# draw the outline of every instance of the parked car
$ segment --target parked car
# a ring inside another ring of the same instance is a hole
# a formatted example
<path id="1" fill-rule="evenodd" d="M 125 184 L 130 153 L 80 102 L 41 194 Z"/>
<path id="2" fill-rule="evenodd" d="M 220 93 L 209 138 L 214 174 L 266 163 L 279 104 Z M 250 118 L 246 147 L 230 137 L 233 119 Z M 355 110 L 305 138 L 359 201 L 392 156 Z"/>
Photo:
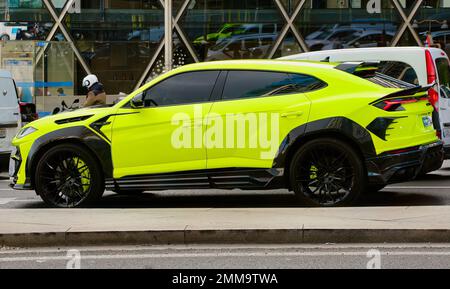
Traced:
<path id="1" fill-rule="evenodd" d="M 208 61 L 237 59 L 258 59 L 263 57 L 268 54 L 269 50 L 278 37 L 278 34 L 253 34 L 251 35 L 239 35 L 220 42 L 209 49 L 205 60 Z M 291 49 L 295 51 L 296 43 L 293 38 L 286 38 L 283 43 L 282 49 L 287 52 Z"/>
<path id="2" fill-rule="evenodd" d="M 357 32 L 353 33 L 347 37 L 331 42 L 327 45 L 323 46 L 322 50 L 338 49 L 347 48 L 357 48 L 380 47 L 385 47 L 390 45 L 395 34 L 394 32 L 380 31 L 372 30 L 367 31 Z"/>
<path id="3" fill-rule="evenodd" d="M 422 171 L 428 172 L 441 166 L 443 159 L 442 143 L 437 137 L 431 119 L 433 109 L 428 100 L 426 87 L 415 86 L 381 74 L 370 76 L 363 74 L 366 68 L 359 63 L 345 63 L 341 64 L 264 60 L 241 60 L 201 63 L 184 66 L 157 77 L 112 107 L 83 109 L 43 118 L 24 127 L 12 142 L 17 149 L 13 182 L 15 189 L 34 189 L 50 207 L 74 207 L 87 206 L 100 199 L 105 188 L 123 194 L 134 194 L 149 190 L 200 189 L 275 189 L 286 188 L 294 191 L 301 204 L 315 206 L 339 206 L 353 204 L 369 185 L 381 185 L 409 180 Z"/>
<path id="4" fill-rule="evenodd" d="M 10 72 L 4 70 L 0 70 L 0 172 L 8 171 L 10 156 L 14 148 L 11 143 L 11 142 L 21 125 L 20 111 L 18 97 L 15 84 Z"/>
<path id="5" fill-rule="evenodd" d="M 339 62 L 342 61 L 364 61 L 381 62 L 382 68 L 381 72 L 386 73 L 393 77 L 415 84 L 424 86 L 435 83 L 435 86 L 429 90 L 429 98 L 435 110 L 433 120 L 439 136 L 444 142 L 444 146 L 446 158 L 450 158 L 450 72 L 449 59 L 445 52 L 437 48 L 411 47 L 385 47 L 381 48 L 370 48 L 352 49 L 332 50 L 304 53 L 281 58 L 287 60 L 307 60 Z"/>
<path id="6" fill-rule="evenodd" d="M 238 35 L 261 34 L 273 33 L 277 33 L 281 28 L 278 24 L 270 23 L 251 23 L 247 24 L 237 23 L 226 23 L 218 32 L 214 33 L 210 33 L 205 36 L 200 36 L 195 39 L 193 43 L 196 45 L 209 43 L 214 44 L 222 40 L 225 40 L 231 37 Z"/>
<path id="7" fill-rule="evenodd" d="M 21 31 L 26 31 L 28 28 L 26 23 L 4 22 L 0 22 L 0 40 L 4 41 L 11 40 L 16 40 L 17 35 L 20 35 Z"/>
<path id="8" fill-rule="evenodd" d="M 317 31 L 312 33 L 305 38 L 305 41 L 311 51 L 315 51 L 322 50 L 327 46 L 333 43 L 342 39 L 347 39 L 359 31 L 364 31 L 360 28 L 342 27 L 337 28 L 333 28 Z"/>

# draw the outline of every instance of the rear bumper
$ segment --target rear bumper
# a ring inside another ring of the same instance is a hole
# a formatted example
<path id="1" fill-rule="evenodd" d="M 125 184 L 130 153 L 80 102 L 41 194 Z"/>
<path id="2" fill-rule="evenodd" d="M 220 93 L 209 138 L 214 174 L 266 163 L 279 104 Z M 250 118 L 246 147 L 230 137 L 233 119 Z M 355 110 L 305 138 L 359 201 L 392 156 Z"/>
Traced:
<path id="1" fill-rule="evenodd" d="M 421 146 L 420 147 L 406 152 L 390 154 L 389 153 L 365 160 L 368 173 L 368 180 L 370 184 L 386 184 L 402 182 L 414 179 L 421 173 L 427 173 L 439 169 L 442 165 L 444 158 L 444 152 L 443 144 L 441 141 L 430 144 Z"/>

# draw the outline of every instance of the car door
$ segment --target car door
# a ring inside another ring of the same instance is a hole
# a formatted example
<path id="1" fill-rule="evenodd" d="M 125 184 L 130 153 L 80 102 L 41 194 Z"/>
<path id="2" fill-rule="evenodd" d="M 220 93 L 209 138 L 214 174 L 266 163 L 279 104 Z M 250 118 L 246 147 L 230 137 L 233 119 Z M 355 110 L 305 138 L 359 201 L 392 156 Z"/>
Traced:
<path id="1" fill-rule="evenodd" d="M 144 107 L 135 109 L 127 105 L 117 111 L 112 128 L 112 156 L 114 168 L 114 177 L 118 178 L 126 176 L 153 174 L 206 169 L 206 150 L 202 142 L 201 134 L 204 123 L 203 118 L 209 111 L 211 107 L 210 97 L 220 71 L 196 71 L 178 74 L 163 80 L 144 91 L 141 96 L 144 101 Z"/>
<path id="2" fill-rule="evenodd" d="M 439 115 L 440 121 L 442 125 L 442 135 L 443 139 L 446 144 L 450 144 L 450 68 L 449 63 L 447 58 L 439 57 L 441 58 L 436 58 L 436 64 L 438 76 L 439 85 L 440 89 L 439 98 Z"/>
<path id="3" fill-rule="evenodd" d="M 291 130 L 307 122 L 310 109 L 310 100 L 304 95 L 305 87 L 321 82 L 316 78 L 304 75 L 292 75 L 281 72 L 259 71 L 229 71 L 227 77 L 221 100 L 214 103 L 206 123 L 205 142 L 207 149 L 207 169 L 228 168 L 272 168 L 273 161 L 282 141 Z"/>

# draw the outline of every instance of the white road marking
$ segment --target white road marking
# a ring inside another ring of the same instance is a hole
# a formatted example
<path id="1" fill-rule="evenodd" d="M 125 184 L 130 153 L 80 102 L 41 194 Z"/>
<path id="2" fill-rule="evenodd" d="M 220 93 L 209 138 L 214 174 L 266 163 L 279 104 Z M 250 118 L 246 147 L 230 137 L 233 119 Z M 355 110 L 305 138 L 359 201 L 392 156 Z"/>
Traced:
<path id="1" fill-rule="evenodd" d="M 80 248 L 72 247 L 61 247 L 57 250 L 50 248 L 19 249 L 15 248 L 0 250 L 0 256 L 5 254 L 10 255 L 35 254 L 64 253 L 69 250 L 77 249 L 83 253 L 112 252 L 133 252 L 152 251 L 157 252 L 170 250 L 174 253 L 178 251 L 195 250 L 219 250 L 223 249 L 230 250 L 258 250 L 266 252 L 268 250 L 280 249 L 287 250 L 348 250 L 346 251 L 360 249 L 358 250 L 376 249 L 383 251 L 391 251 L 395 249 L 400 250 L 416 250 L 420 249 L 425 250 L 435 249 L 442 250 L 450 250 L 450 243 L 434 244 L 430 243 L 424 244 L 419 243 L 415 244 L 382 244 L 382 246 L 379 244 L 331 244 L 298 245 L 287 244 L 265 245 L 255 245 L 251 246 L 241 245 L 227 245 L 224 247 L 220 245 L 179 245 L 161 246 L 157 245 L 151 246 L 123 246 L 111 247 L 107 246 L 85 247 Z"/>
<path id="2" fill-rule="evenodd" d="M 124 259 L 141 259 L 176 258 L 202 258 L 225 257 L 299 257 L 342 256 L 362 256 L 366 257 L 367 251 L 344 251 L 342 252 L 245 252 L 237 253 L 229 252 L 207 253 L 189 253 L 167 254 L 139 254 L 95 255 L 85 255 L 81 254 L 81 260 L 101 260 Z M 64 261 L 70 259 L 70 257 L 64 256 L 36 256 L 32 257 L 12 257 L 0 258 L 0 262 L 18 262 L 41 261 Z M 418 252 L 414 251 L 394 252 L 379 252 L 383 256 L 450 256 L 450 251 L 445 252 Z"/>

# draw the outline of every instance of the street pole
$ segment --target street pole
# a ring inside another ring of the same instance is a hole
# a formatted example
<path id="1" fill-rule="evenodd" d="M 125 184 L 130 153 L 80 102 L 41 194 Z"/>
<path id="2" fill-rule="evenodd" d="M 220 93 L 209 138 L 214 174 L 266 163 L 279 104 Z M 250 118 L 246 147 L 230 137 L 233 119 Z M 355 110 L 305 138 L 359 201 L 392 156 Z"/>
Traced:
<path id="1" fill-rule="evenodd" d="M 165 55 L 165 71 L 167 72 L 171 70 L 172 68 L 173 49 L 172 28 L 172 16 L 173 18 L 172 9 L 172 0 L 165 0 L 165 9 L 164 13 L 165 17 L 164 21 L 165 27 L 165 35 L 164 39 Z"/>

